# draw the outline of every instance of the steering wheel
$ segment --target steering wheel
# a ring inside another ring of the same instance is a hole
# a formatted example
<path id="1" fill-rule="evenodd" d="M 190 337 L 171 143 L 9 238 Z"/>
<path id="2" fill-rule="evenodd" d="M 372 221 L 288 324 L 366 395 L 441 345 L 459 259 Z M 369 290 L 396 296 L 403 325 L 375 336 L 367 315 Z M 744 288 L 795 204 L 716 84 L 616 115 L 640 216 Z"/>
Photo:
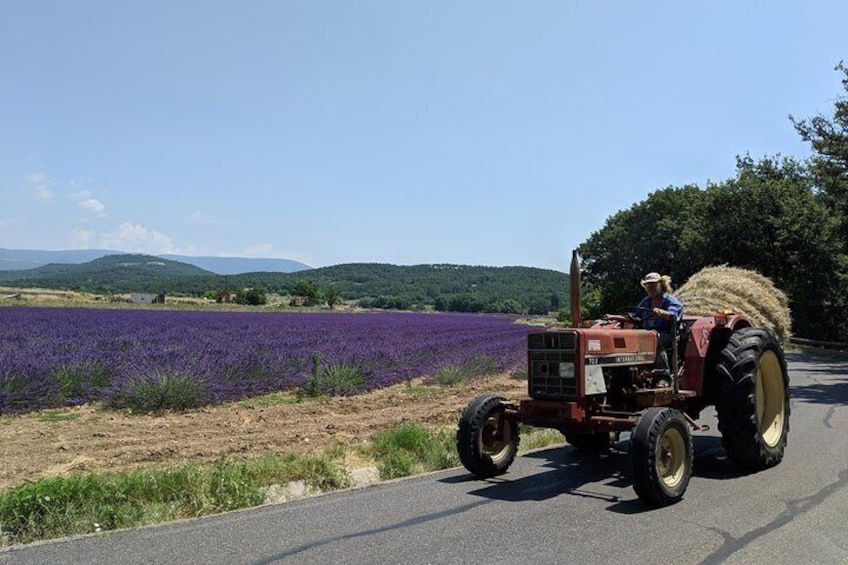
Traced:
<path id="1" fill-rule="evenodd" d="M 629 323 L 639 327 L 642 323 L 642 320 L 634 315 L 630 310 L 622 309 L 615 314 L 606 314 L 603 319 L 608 323 L 616 322 L 623 323 Z"/>

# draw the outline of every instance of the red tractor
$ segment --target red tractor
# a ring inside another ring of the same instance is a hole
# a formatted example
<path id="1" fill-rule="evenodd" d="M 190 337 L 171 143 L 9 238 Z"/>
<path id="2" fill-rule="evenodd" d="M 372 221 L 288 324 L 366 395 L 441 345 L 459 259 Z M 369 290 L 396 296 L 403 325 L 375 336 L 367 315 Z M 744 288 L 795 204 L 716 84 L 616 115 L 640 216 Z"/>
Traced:
<path id="1" fill-rule="evenodd" d="M 782 347 L 771 331 L 752 327 L 747 319 L 729 312 L 707 317 L 684 317 L 676 333 L 670 356 L 671 378 L 654 369 L 658 337 L 654 331 L 639 329 L 639 321 L 620 316 L 608 317 L 584 328 L 574 319 L 574 327 L 530 332 L 527 339 L 528 397 L 515 404 L 495 395 L 482 395 L 471 402 L 462 413 L 457 434 L 457 450 L 465 468 L 480 479 L 504 474 L 516 456 L 519 440 L 519 423 L 562 431 L 567 442 L 582 451 L 604 451 L 621 432 L 630 432 L 630 458 L 633 486 L 638 496 L 651 506 L 666 506 L 682 499 L 693 470 L 692 430 L 703 428 L 696 421 L 704 408 L 715 405 L 723 444 L 729 458 L 747 469 L 758 470 L 777 465 L 783 457 L 789 426 L 789 379 Z M 579 311 L 579 275 L 572 260 L 572 312 Z"/>

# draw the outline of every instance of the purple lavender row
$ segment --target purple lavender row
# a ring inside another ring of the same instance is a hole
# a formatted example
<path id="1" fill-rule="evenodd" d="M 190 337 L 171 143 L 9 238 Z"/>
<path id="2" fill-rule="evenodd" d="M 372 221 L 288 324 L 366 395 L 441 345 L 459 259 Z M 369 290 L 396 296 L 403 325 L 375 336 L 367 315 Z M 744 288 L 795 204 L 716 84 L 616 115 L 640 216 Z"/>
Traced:
<path id="1" fill-rule="evenodd" d="M 442 367 L 461 365 L 476 356 L 488 356 L 500 370 L 511 370 L 522 363 L 527 326 L 515 324 L 513 317 L 458 314 L 397 313 L 340 314 L 200 312 L 8 307 L 0 308 L 0 413 L 20 412 L 110 399 L 127 388 L 127 383 L 163 375 L 185 375 L 202 384 L 209 402 L 221 403 L 275 391 L 302 388 L 313 368 L 312 361 L 316 353 L 322 364 L 341 364 L 356 367 L 365 379 L 365 389 L 381 388 L 414 377 L 432 375 Z"/>

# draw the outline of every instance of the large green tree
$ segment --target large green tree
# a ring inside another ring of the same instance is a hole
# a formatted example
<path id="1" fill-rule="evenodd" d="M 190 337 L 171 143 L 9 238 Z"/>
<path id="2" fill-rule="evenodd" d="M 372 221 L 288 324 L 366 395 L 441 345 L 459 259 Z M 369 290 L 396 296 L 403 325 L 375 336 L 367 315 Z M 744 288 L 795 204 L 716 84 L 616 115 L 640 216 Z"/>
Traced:
<path id="1" fill-rule="evenodd" d="M 844 233 L 848 234 L 848 70 L 841 61 L 834 70 L 843 74 L 841 81 L 846 94 L 837 98 L 834 104 L 834 111 L 832 117 L 819 114 L 805 120 L 797 120 L 790 114 L 790 119 L 803 140 L 809 142 L 814 153 L 808 165 L 816 187 L 820 191 L 822 199 L 837 213 L 841 215 Z"/>
<path id="2" fill-rule="evenodd" d="M 756 162 L 749 157 L 737 159 L 737 177 L 710 187 L 706 190 L 704 254 L 707 264 L 725 264 L 755 270 L 768 277 L 789 296 L 795 332 L 806 337 L 824 338 L 838 332 L 838 320 L 829 312 L 822 311 L 822 306 L 839 295 L 834 273 L 838 270 L 841 242 L 838 232 L 838 220 L 814 193 L 811 179 L 803 165 L 791 158 L 764 158 Z"/>
<path id="3" fill-rule="evenodd" d="M 693 184 L 679 188 L 671 187 L 654 192 L 645 200 L 608 218 L 603 228 L 590 236 L 588 240 L 579 246 L 581 266 L 586 282 L 600 293 L 600 300 L 596 311 L 589 313 L 594 316 L 602 312 L 618 311 L 634 304 L 643 294 L 638 282 L 647 272 L 654 271 L 670 275 L 674 281 L 681 281 L 699 269 L 703 263 L 701 252 L 703 245 L 702 218 L 705 198 L 704 192 Z"/>
<path id="4" fill-rule="evenodd" d="M 833 115 L 829 116 L 820 114 L 802 121 L 789 116 L 802 139 L 809 143 L 813 152 L 808 165 L 818 197 L 828 208 L 832 216 L 839 226 L 841 248 L 833 253 L 834 269 L 825 280 L 819 280 L 816 284 L 825 284 L 827 288 L 823 290 L 825 296 L 814 312 L 825 321 L 827 336 L 848 342 L 848 328 L 842 319 L 848 307 L 848 68 L 841 62 L 833 69 L 842 74 L 841 83 L 845 93 L 834 101 Z"/>

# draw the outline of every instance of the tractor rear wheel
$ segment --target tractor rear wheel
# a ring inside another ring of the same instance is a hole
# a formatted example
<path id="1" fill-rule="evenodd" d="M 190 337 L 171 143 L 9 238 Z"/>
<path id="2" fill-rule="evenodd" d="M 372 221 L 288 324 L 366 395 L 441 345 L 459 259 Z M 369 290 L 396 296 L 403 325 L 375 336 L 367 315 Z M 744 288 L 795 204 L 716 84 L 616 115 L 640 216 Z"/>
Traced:
<path id="1" fill-rule="evenodd" d="M 484 395 L 476 398 L 465 409 L 460 419 L 457 435 L 457 450 L 463 466 L 470 472 L 479 478 L 489 478 L 505 473 L 514 460 L 517 453 L 519 441 L 518 423 L 516 419 L 505 418 L 504 413 L 505 405 L 502 398 L 492 395 Z"/>
<path id="2" fill-rule="evenodd" d="M 722 435 L 722 441 L 729 457 L 742 467 L 754 470 L 760 470 L 776 465 L 782 460 L 787 441 L 790 411 L 789 396 L 789 378 L 783 351 L 775 335 L 768 330 L 757 328 L 744 328 L 732 334 L 727 345 L 723 350 L 716 368 L 718 391 L 716 402 L 719 429 Z"/>
<path id="3" fill-rule="evenodd" d="M 675 503 L 682 499 L 692 474 L 693 464 L 693 450 L 691 430 L 684 416 L 678 410 L 664 407 L 653 407 L 645 411 L 638 421 L 631 435 L 630 442 L 630 458 L 634 489 L 639 498 L 651 506 L 660 507 Z"/>

